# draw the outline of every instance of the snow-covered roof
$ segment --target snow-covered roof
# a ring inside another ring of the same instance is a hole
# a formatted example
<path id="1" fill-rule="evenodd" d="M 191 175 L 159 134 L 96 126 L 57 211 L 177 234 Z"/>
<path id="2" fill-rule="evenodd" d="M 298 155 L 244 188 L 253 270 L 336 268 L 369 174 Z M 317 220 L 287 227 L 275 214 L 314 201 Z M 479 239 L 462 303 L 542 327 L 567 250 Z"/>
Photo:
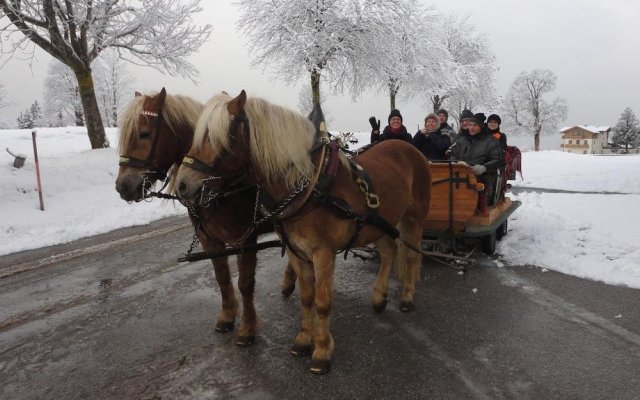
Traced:
<path id="1" fill-rule="evenodd" d="M 587 130 L 591 132 L 596 133 L 603 132 L 608 130 L 611 128 L 608 126 L 601 126 L 581 125 L 577 125 L 573 126 L 567 127 L 561 129 L 560 132 L 564 132 L 567 130 L 577 127 Z"/>

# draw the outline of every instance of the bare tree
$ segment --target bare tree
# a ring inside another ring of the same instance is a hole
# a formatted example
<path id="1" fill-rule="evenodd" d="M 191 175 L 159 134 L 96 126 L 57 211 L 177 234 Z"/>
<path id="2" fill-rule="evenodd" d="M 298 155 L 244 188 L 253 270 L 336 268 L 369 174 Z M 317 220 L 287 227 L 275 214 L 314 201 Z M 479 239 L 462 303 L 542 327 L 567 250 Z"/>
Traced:
<path id="1" fill-rule="evenodd" d="M 0 32 L 5 32 L 1 48 L 2 54 L 11 57 L 18 51 L 38 46 L 71 69 L 76 77 L 86 120 L 88 134 L 92 148 L 109 147 L 100 115 L 92 73 L 92 63 L 102 51 L 108 48 L 115 48 L 130 61 L 153 67 L 165 72 L 193 78 L 197 72 L 195 67 L 186 60 L 188 56 L 199 49 L 211 33 L 211 26 L 198 27 L 191 24 L 191 15 L 200 11 L 199 0 L 187 0 L 180 2 L 169 0 L 147 0 L 142 2 L 135 0 L 0 0 L 0 18 L 7 17 L 11 23 L 0 28 Z"/>
<path id="2" fill-rule="evenodd" d="M 556 75 L 549 69 L 537 69 L 530 72 L 521 72 L 513 82 L 504 100 L 503 111 L 507 121 L 506 125 L 516 131 L 533 132 L 534 138 L 534 147 L 535 151 L 539 150 L 540 135 L 544 132 L 555 132 L 558 123 L 565 119 L 568 109 L 565 100 L 561 98 L 555 98 L 550 104 L 542 97 L 554 91 L 557 79 Z"/>
<path id="3" fill-rule="evenodd" d="M 44 84 L 44 99 L 45 106 L 44 111 L 45 119 L 48 120 L 50 125 L 67 124 L 71 123 L 77 126 L 85 126 L 85 120 L 77 80 L 72 70 L 64 64 L 54 59 L 50 62 Z"/>
<path id="4" fill-rule="evenodd" d="M 626 153 L 628 151 L 629 147 L 634 148 L 640 140 L 640 123 L 631 108 L 627 107 L 623 112 L 613 129 L 614 133 L 612 137 L 613 143 L 618 146 L 624 147 Z"/>
<path id="5" fill-rule="evenodd" d="M 109 50 L 102 52 L 100 57 L 96 61 L 95 73 L 96 77 L 97 95 L 100 103 L 101 113 L 104 117 L 107 126 L 117 126 L 119 112 L 129 98 L 134 80 L 134 75 L 127 70 L 126 62 L 124 62 L 116 51 Z"/>
<path id="6" fill-rule="evenodd" d="M 248 36 L 253 57 L 252 65 L 271 70 L 278 78 L 286 82 L 291 82 L 309 75 L 312 92 L 312 102 L 314 106 L 320 102 L 320 83 L 323 75 L 337 93 L 348 87 L 356 95 L 367 86 L 365 66 L 358 62 L 363 53 L 373 53 L 376 43 L 371 32 L 382 32 L 382 28 L 371 22 L 371 16 L 380 10 L 392 7 L 401 0 L 370 0 L 366 1 L 354 0 L 238 0 L 237 4 L 242 12 L 238 25 L 239 29 Z"/>

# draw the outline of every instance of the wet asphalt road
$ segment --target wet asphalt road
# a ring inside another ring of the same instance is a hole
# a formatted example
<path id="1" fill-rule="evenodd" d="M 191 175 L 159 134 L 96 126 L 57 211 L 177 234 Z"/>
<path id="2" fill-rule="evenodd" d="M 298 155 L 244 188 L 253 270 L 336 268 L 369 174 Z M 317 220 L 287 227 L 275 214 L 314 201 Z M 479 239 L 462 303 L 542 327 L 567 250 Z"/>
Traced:
<path id="1" fill-rule="evenodd" d="M 299 299 L 296 291 L 288 300 L 281 297 L 279 285 L 284 262 L 276 248 L 262 251 L 258 260 L 256 303 L 261 323 L 256 344 L 250 348 L 235 347 L 232 334 L 214 334 L 213 327 L 221 301 L 209 261 L 181 265 L 174 260 L 190 245 L 191 230 L 183 219 L 173 218 L 153 224 L 156 233 L 145 233 L 149 228 L 131 228 L 70 244 L 0 258 L 0 364 L 0 399 L 479 399 L 640 399 L 640 291 L 601 284 L 527 266 L 497 267 L 492 259 L 484 258 L 463 277 L 454 270 L 425 261 L 414 313 L 403 314 L 397 310 L 398 293 L 394 280 L 388 308 L 383 314 L 374 314 L 370 305 L 370 290 L 377 267 L 375 263 L 350 258 L 346 263 L 339 258 L 335 279 L 335 296 L 331 328 L 337 346 L 330 374 L 321 377 L 308 373 L 309 358 L 294 358 L 287 353 L 299 324 Z"/>

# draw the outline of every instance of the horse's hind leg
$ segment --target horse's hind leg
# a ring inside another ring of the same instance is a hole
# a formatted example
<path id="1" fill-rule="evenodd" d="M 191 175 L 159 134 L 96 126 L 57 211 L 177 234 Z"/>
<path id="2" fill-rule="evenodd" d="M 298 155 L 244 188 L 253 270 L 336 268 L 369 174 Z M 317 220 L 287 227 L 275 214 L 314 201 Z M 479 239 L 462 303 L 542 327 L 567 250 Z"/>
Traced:
<path id="1" fill-rule="evenodd" d="M 215 326 L 215 331 L 219 333 L 225 333 L 233 330 L 236 315 L 238 307 L 238 303 L 236 299 L 233 285 L 231 279 L 227 257 L 219 257 L 212 260 L 216 280 L 220 289 L 222 300 L 222 309 L 217 318 Z M 203 235 L 199 235 L 202 246 L 205 251 L 219 251 L 224 249 L 224 244 L 202 234 Z"/>
<path id="2" fill-rule="evenodd" d="M 237 257 L 238 271 L 238 284 L 240 292 L 242 296 L 243 306 L 242 318 L 236 339 L 236 344 L 243 347 L 251 345 L 255 342 L 257 327 L 257 321 L 256 312 L 254 304 L 255 272 L 257 260 L 257 254 L 253 252 L 241 254 Z"/>
<path id="3" fill-rule="evenodd" d="M 416 285 L 420 278 L 421 254 L 400 243 L 398 246 L 398 252 L 396 260 L 399 278 L 402 282 L 402 289 L 400 307 L 401 312 L 408 312 L 414 310 L 415 306 L 414 300 L 416 291 Z M 422 237 L 422 220 L 419 216 L 415 217 L 409 214 L 401 220 L 399 225 L 401 238 L 419 248 Z"/>
<path id="4" fill-rule="evenodd" d="M 284 297 L 288 297 L 292 294 L 295 289 L 295 282 L 297 278 L 296 273 L 293 268 L 290 261 L 288 261 L 285 271 L 283 275 L 283 280 L 281 286 L 281 292 Z"/>
<path id="5" fill-rule="evenodd" d="M 385 310 L 387 303 L 389 281 L 389 277 L 397 247 L 395 241 L 387 236 L 384 236 L 375 242 L 375 243 L 380 255 L 380 267 L 374 283 L 372 297 L 372 302 L 373 308 L 376 313 L 380 313 Z"/>

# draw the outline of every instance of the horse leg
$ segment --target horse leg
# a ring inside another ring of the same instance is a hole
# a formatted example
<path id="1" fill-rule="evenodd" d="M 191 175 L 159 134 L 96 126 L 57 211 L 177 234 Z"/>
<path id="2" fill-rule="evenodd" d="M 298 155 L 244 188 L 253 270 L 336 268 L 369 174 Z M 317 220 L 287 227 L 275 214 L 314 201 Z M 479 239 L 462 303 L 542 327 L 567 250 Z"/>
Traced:
<path id="1" fill-rule="evenodd" d="M 238 286 L 242 296 L 243 306 L 242 318 L 236 339 L 236 345 L 243 347 L 249 346 L 255 343 L 255 339 L 257 330 L 257 321 L 256 312 L 254 304 L 255 272 L 257 260 L 257 254 L 253 252 L 242 254 L 237 256 L 238 272 Z"/>
<path id="2" fill-rule="evenodd" d="M 312 265 L 300 259 L 288 251 L 289 262 L 297 275 L 300 289 L 300 297 L 302 309 L 301 328 L 294 340 L 294 343 L 290 350 L 292 355 L 301 357 L 311 354 L 312 346 L 312 335 L 314 319 L 314 315 L 313 304 L 315 296 L 314 279 L 314 273 Z"/>
<path id="3" fill-rule="evenodd" d="M 310 371 L 315 374 L 324 374 L 330 371 L 331 363 L 331 359 L 334 349 L 334 342 L 329 329 L 333 294 L 333 281 L 335 257 L 335 252 L 328 249 L 321 249 L 313 254 L 313 263 L 315 278 L 315 300 L 314 305 L 316 313 L 316 323 L 314 327 L 313 337 L 314 349 Z"/>
<path id="4" fill-rule="evenodd" d="M 387 301 L 389 282 L 389 278 L 395 255 L 397 246 L 394 240 L 387 236 L 384 236 L 375 242 L 375 243 L 380 255 L 380 267 L 373 287 L 372 302 L 373 308 L 376 313 L 380 313 L 384 311 L 387 305 Z"/>
<path id="5" fill-rule="evenodd" d="M 288 261 L 283 278 L 281 286 L 281 293 L 284 297 L 288 297 L 292 294 L 295 289 L 296 273 L 292 266 L 290 261 Z"/>
<path id="6" fill-rule="evenodd" d="M 227 257 L 220 257 L 212 259 L 216 280 L 220 289 L 222 300 L 222 309 L 217 318 L 215 326 L 215 332 L 220 333 L 226 333 L 232 331 L 234 327 L 234 323 L 237 312 L 238 306 L 233 285 L 231 279 Z M 198 234 L 204 251 L 219 251 L 224 248 L 224 244 L 204 234 Z"/>
<path id="7" fill-rule="evenodd" d="M 400 311 L 407 312 L 414 310 L 415 306 L 414 300 L 416 289 L 416 285 L 420 278 L 421 254 L 400 243 L 398 247 L 397 263 L 399 275 L 402 282 L 402 289 L 400 307 Z M 422 236 L 422 223 L 420 218 L 416 218 L 406 213 L 399 225 L 401 237 L 408 242 L 419 247 Z"/>

